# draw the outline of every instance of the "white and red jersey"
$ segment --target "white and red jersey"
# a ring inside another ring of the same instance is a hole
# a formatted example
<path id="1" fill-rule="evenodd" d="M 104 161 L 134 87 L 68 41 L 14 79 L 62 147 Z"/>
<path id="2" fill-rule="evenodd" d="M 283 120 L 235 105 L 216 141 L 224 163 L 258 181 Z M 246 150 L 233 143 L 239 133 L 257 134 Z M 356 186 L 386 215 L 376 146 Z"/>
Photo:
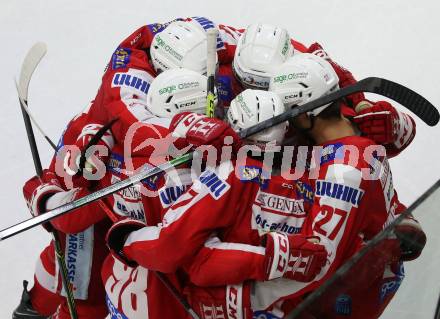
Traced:
<path id="1" fill-rule="evenodd" d="M 68 280 L 72 283 L 76 306 L 80 318 L 104 318 L 108 311 L 102 301 L 105 296 L 104 290 L 99 276 L 101 265 L 108 253 L 105 243 L 105 235 L 111 224 L 105 213 L 100 208 L 99 203 L 95 202 L 71 213 L 55 219 L 50 222 L 60 235 L 61 247 L 64 252 L 68 275 Z M 34 279 L 35 285 L 30 291 L 33 305 L 38 312 L 45 315 L 53 315 L 56 309 L 56 318 L 70 318 L 64 294 L 57 260 L 55 256 L 53 241 L 41 253 L 36 265 Z M 65 188 L 65 192 L 58 192 L 48 199 L 46 206 L 48 210 L 58 207 L 66 203 L 89 194 L 88 190 L 84 188 L 67 189 L 64 175 L 58 175 L 59 183 Z M 71 130 L 69 134 L 63 134 L 58 145 L 58 150 L 64 145 L 74 144 L 80 131 Z M 56 173 L 56 166 L 60 164 L 60 158 L 56 153 L 53 158 L 49 169 Z M 82 117 L 78 116 L 70 122 L 69 126 L 75 127 L 75 121 L 84 123 Z"/>
<path id="2" fill-rule="evenodd" d="M 117 262 L 109 255 L 105 240 L 105 235 L 112 221 L 128 218 L 140 220 L 149 225 L 156 225 L 161 219 L 160 213 L 164 206 L 170 205 L 175 198 L 177 191 L 183 192 L 185 187 L 176 183 L 191 183 L 191 177 L 184 175 L 190 170 L 183 168 L 174 171 L 165 177 L 161 175 L 145 180 L 140 184 L 135 185 L 78 209 L 51 221 L 53 226 L 66 235 L 62 236 L 62 245 L 66 250 L 66 258 L 69 274 L 74 285 L 78 311 L 86 318 L 103 318 L 107 313 L 107 306 L 112 313 L 118 310 L 122 313 L 127 309 L 125 301 L 131 302 L 131 295 L 126 295 L 133 286 L 133 277 L 126 278 L 122 274 L 122 270 L 131 274 L 135 270 Z M 100 189 L 126 178 L 143 165 L 155 166 L 171 159 L 167 156 L 168 144 L 167 139 L 170 120 L 159 118 L 151 115 L 148 119 L 139 123 L 131 130 L 134 136 L 141 129 L 144 139 L 122 145 L 118 143 L 112 148 L 105 176 L 97 182 L 95 189 Z M 59 319 L 69 317 L 64 298 L 59 297 L 61 285 L 52 245 L 49 245 L 41 255 L 37 267 L 35 277 L 36 284 L 31 292 L 34 302 L 41 313 L 48 314 L 61 303 L 61 308 L 58 312 Z M 142 294 L 148 295 L 149 304 L 144 318 L 173 318 L 184 314 L 183 309 L 159 280 L 146 270 L 135 269 L 136 279 L 143 285 L 148 283 L 148 289 L 142 288 Z M 57 172 L 61 185 L 68 186 L 71 177 L 63 171 L 63 147 L 75 142 L 79 133 L 74 122 L 84 123 L 85 115 L 81 114 L 72 121 L 59 142 L 58 151 L 51 164 L 51 169 Z M 66 186 L 66 191 L 54 194 L 47 202 L 47 209 L 54 208 L 88 194 L 90 191 L 85 188 L 77 187 L 69 190 Z M 177 288 L 179 284 L 174 277 L 170 277 Z M 107 295 L 103 287 L 108 288 Z M 123 280 L 130 279 L 130 284 Z M 167 182 L 168 188 L 164 187 Z"/>
<path id="3" fill-rule="evenodd" d="M 252 309 L 260 314 L 269 310 L 277 315 L 290 311 L 302 295 L 315 289 L 366 242 L 383 229 L 386 223 L 393 220 L 399 206 L 392 184 L 392 178 L 386 159 L 370 161 L 361 158 L 355 164 L 342 151 L 336 151 L 345 145 L 354 145 L 362 155 L 374 145 L 370 140 L 359 137 L 348 137 L 324 145 L 318 170 L 313 168 L 302 182 L 283 181 L 281 177 L 267 175 L 259 162 L 249 159 L 245 165 L 235 165 L 230 162 L 223 163 L 215 170 L 206 170 L 188 191 L 182 195 L 174 205 L 169 208 L 159 226 L 148 227 L 132 232 L 126 240 L 123 252 L 126 257 L 135 261 L 144 267 L 171 273 L 178 268 L 192 263 L 197 253 L 214 231 L 224 244 L 224 253 L 230 256 L 230 250 L 237 254 L 255 255 L 244 259 L 259 261 L 258 256 L 265 252 L 251 247 L 260 245 L 260 236 L 270 230 L 292 233 L 301 231 L 319 236 L 329 252 L 328 263 L 313 283 L 302 283 L 280 278 L 264 282 L 255 282 L 251 301 Z M 198 285 L 221 284 L 220 273 L 226 273 L 228 283 L 246 279 L 261 279 L 262 270 L 255 267 L 244 268 L 242 273 L 228 274 L 222 264 L 216 267 L 216 263 L 208 262 L 214 276 L 195 276 Z M 382 268 L 377 281 L 382 282 L 386 279 Z M 375 292 L 376 296 L 381 296 L 380 284 Z M 199 265 L 189 270 L 202 269 Z M 384 310 L 378 306 L 376 313 Z M 215 254 L 223 254 L 220 248 Z M 238 245 L 227 247 L 233 242 Z M 374 178 L 364 177 L 376 174 Z"/>
<path id="4" fill-rule="evenodd" d="M 317 161 L 310 169 L 304 181 L 310 185 L 314 194 L 313 205 L 303 231 L 308 234 L 318 236 L 328 252 L 327 264 L 313 282 L 307 284 L 281 279 L 264 282 L 256 282 L 254 286 L 255 290 L 251 300 L 253 309 L 262 311 L 272 306 L 275 313 L 287 313 L 293 308 L 288 302 L 309 291 L 315 289 L 327 279 L 349 258 L 393 220 L 405 208 L 399 202 L 393 186 L 392 176 L 384 150 L 382 154 L 375 152 L 379 149 L 370 140 L 360 137 L 345 137 L 324 144 Z M 376 318 L 381 314 L 399 286 L 395 285 L 392 290 L 388 289 L 390 281 L 396 281 L 400 283 L 403 278 L 399 261 L 400 253 L 395 240 L 378 255 L 382 258 L 372 258 L 370 253 L 369 264 L 359 263 L 352 270 L 351 277 L 362 283 L 349 288 L 349 293 L 332 296 L 321 302 L 329 305 L 326 309 L 333 312 L 324 314 L 332 318 L 351 316 L 355 318 Z M 280 299 L 291 299 L 285 303 L 273 304 Z M 337 291 L 337 286 L 332 289 Z"/>
<path id="5" fill-rule="evenodd" d="M 176 299 L 152 271 L 142 267 L 131 267 L 109 254 L 102 265 L 101 276 L 105 289 L 106 297 L 105 301 L 112 318 L 148 318 L 152 319 L 167 318 L 185 318 L 185 311 Z M 110 196 L 106 200 L 107 207 L 114 213 L 118 220 L 127 218 L 140 220 L 147 225 L 157 225 L 162 219 L 161 212 L 173 203 L 177 198 L 192 182 L 191 172 L 188 168 L 180 167 L 165 174 L 161 174 L 145 180 L 141 183 L 125 189 Z M 168 155 L 168 147 L 172 141 L 168 135 L 169 119 L 152 117 L 138 125 L 142 130 L 144 135 L 149 130 L 143 141 L 138 144 L 129 145 L 128 151 L 124 146 L 116 144 L 112 151 L 106 176 L 107 182 L 114 183 L 126 178 L 133 174 L 136 170 L 145 165 L 153 167 L 171 159 Z M 176 275 L 171 274 L 166 276 L 177 290 L 181 292 L 181 284 Z"/>

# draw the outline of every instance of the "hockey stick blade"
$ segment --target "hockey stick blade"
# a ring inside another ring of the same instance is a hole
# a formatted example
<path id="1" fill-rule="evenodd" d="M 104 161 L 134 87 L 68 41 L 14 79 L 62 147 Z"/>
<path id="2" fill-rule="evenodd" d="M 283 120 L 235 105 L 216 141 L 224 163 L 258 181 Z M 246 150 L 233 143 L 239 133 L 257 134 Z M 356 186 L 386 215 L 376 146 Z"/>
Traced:
<path id="1" fill-rule="evenodd" d="M 27 102 L 28 90 L 29 84 L 33 73 L 41 60 L 45 55 L 47 51 L 47 47 L 45 43 L 41 42 L 37 42 L 37 43 L 33 45 L 26 55 L 22 64 L 19 80 L 18 86 L 18 90 L 20 98 L 26 102 Z"/>
<path id="2" fill-rule="evenodd" d="M 439 112 L 430 102 L 417 93 L 397 83 L 385 79 L 374 77 L 368 77 L 350 86 L 346 87 L 310 102 L 297 107 L 242 131 L 239 134 L 241 139 L 288 120 L 298 115 L 312 110 L 318 107 L 338 100 L 354 93 L 363 92 L 368 92 L 378 94 L 386 97 L 392 99 L 411 111 L 427 124 L 434 127 L 439 121 Z"/>
<path id="3" fill-rule="evenodd" d="M 120 181 L 77 200 L 59 207 L 44 214 L 27 220 L 7 228 L 0 231 L 0 240 L 3 240 L 36 226 L 49 221 L 70 211 L 80 207 L 126 188 L 154 175 L 178 165 L 188 162 L 192 159 L 192 152 L 177 158 L 171 161 L 149 169 L 142 169 L 138 174 L 134 175 L 127 179 Z M 385 91 L 390 93 L 386 93 L 389 98 L 399 98 L 406 95 L 405 101 L 414 100 L 407 97 L 413 94 L 419 95 L 403 86 L 397 84 L 395 88 L 386 90 L 383 88 L 393 82 L 379 78 L 370 77 L 362 80 L 353 85 L 349 86 L 288 111 L 280 115 L 262 122 L 239 133 L 241 138 L 245 138 L 266 129 L 283 122 L 292 117 L 337 100 L 354 93 L 363 91 L 380 94 Z M 438 112 L 433 105 L 420 96 L 424 102 L 423 114 L 437 114 L 437 120 L 431 121 L 435 125 L 438 121 Z M 405 94 L 399 91 L 399 89 L 406 92 Z M 431 110 L 426 112 L 425 108 Z"/>
<path id="4" fill-rule="evenodd" d="M 328 289 L 339 279 L 343 277 L 368 251 L 377 245 L 380 241 L 384 240 L 403 219 L 408 216 L 426 200 L 431 195 L 438 189 L 440 188 L 440 180 L 439 180 L 427 190 L 403 212 L 385 228 L 377 234 L 360 250 L 356 253 L 335 271 L 336 272 L 320 286 L 306 297 L 293 311 L 286 316 L 286 319 L 292 319 L 296 318 L 323 294 Z"/>

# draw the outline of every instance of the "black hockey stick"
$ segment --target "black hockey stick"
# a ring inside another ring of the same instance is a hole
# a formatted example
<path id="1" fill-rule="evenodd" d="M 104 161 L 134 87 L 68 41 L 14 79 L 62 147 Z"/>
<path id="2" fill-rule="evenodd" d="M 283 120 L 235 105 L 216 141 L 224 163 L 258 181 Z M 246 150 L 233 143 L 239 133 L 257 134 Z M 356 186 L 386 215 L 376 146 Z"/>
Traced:
<path id="1" fill-rule="evenodd" d="M 245 138 L 277 124 L 281 123 L 292 117 L 345 97 L 356 92 L 369 92 L 383 95 L 397 101 L 420 117 L 426 123 L 432 126 L 437 124 L 439 120 L 439 113 L 432 104 L 415 92 L 399 84 L 384 79 L 371 77 L 364 79 L 352 85 L 288 111 L 280 115 L 267 120 L 240 132 L 240 137 Z M 147 178 L 151 177 L 178 165 L 188 162 L 192 159 L 192 153 L 188 153 L 156 167 L 152 168 L 143 167 L 139 173 L 81 198 L 40 215 L 4 229 L 0 231 L 0 240 L 3 240 L 69 212 L 104 197 L 131 186 Z"/>
<path id="2" fill-rule="evenodd" d="M 218 31 L 215 27 L 207 31 L 207 78 L 208 76 L 207 85 L 207 98 L 206 115 L 209 117 L 215 117 L 215 82 L 216 60 L 216 43 Z"/>
<path id="3" fill-rule="evenodd" d="M 439 121 L 440 116 L 438 110 L 427 100 L 417 93 L 397 83 L 385 79 L 374 77 L 370 77 L 362 80 L 353 85 L 346 87 L 298 107 L 296 107 L 290 110 L 247 129 L 241 131 L 239 135 L 243 138 L 249 136 L 280 123 L 288 120 L 293 117 L 352 94 L 360 92 L 367 92 L 381 95 L 396 101 L 419 117 L 424 122 L 430 126 L 435 126 Z"/>
<path id="4" fill-rule="evenodd" d="M 340 267 L 335 272 L 331 277 L 315 290 L 289 314 L 285 319 L 292 319 L 296 318 L 314 302 L 329 288 L 337 281 L 345 275 L 367 252 L 373 248 L 388 236 L 393 230 L 404 218 L 408 216 L 421 204 L 434 192 L 440 187 L 440 180 L 439 180 L 427 190 L 412 204 L 391 223 L 379 233 L 375 236 L 360 250 L 349 259 Z"/>
<path id="5" fill-rule="evenodd" d="M 438 301 L 435 312 L 434 319 L 440 319 L 440 295 Z"/>
<path id="6" fill-rule="evenodd" d="M 42 43 L 37 43 L 30 49 L 23 62 L 18 85 L 16 84 L 20 104 L 24 122 L 31 151 L 37 176 L 42 176 L 42 169 L 41 162 L 38 151 L 32 126 L 27 108 L 28 108 L 27 102 L 28 98 L 27 93 L 32 74 L 40 61 L 46 53 L 46 46 Z M 53 237 L 56 257 L 60 266 L 62 282 L 66 292 L 67 305 L 72 319 L 77 319 L 78 317 L 75 306 L 75 303 L 71 286 L 68 280 L 68 273 L 63 252 L 60 243 L 60 239 L 56 230 L 52 228 L 50 231 Z M 45 138 L 53 145 L 52 141 L 45 135 Z"/>

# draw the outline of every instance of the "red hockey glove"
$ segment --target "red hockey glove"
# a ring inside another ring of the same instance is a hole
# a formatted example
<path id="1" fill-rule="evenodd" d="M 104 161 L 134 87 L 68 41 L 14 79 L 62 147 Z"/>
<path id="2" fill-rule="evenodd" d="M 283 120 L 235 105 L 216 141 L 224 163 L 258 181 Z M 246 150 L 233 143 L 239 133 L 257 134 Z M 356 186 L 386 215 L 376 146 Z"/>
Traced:
<path id="1" fill-rule="evenodd" d="M 48 170 L 44 169 L 41 177 L 35 176 L 26 182 L 23 187 L 23 194 L 31 214 L 35 217 L 45 212 L 46 210 L 46 203 L 50 196 L 56 193 L 64 191 L 61 186 L 55 174 Z M 42 226 L 49 231 L 52 229 L 49 223 L 47 223 Z"/>
<path id="2" fill-rule="evenodd" d="M 185 138 L 188 143 L 192 144 L 194 148 L 205 145 L 212 146 L 217 150 L 218 159 L 222 153 L 222 147 L 225 145 L 231 145 L 232 147 L 233 153 L 236 153 L 241 145 L 241 140 L 235 131 L 225 122 L 219 119 L 206 117 L 207 116 L 194 113 L 185 112 L 175 115 L 173 118 L 170 125 L 170 129 L 175 137 Z"/>
<path id="3" fill-rule="evenodd" d="M 427 238 L 418 221 L 411 216 L 405 218 L 402 222 L 395 227 L 394 231 L 396 235 L 400 242 L 401 258 L 402 261 L 409 261 L 417 259 L 421 254 L 422 250 L 423 250 L 427 240 Z"/>
<path id="4" fill-rule="evenodd" d="M 123 263 L 128 265 L 132 267 L 137 266 L 136 262 L 131 260 L 124 255 L 123 250 L 124 245 L 127 238 L 130 233 L 134 231 L 138 230 L 146 226 L 144 222 L 137 220 L 129 219 L 125 219 L 116 223 L 109 229 L 107 233 L 106 238 L 107 245 L 109 249 L 113 256 Z"/>
<path id="5" fill-rule="evenodd" d="M 218 318 L 235 318 L 250 319 L 253 317 L 250 305 L 250 284 L 246 283 L 243 283 L 238 285 L 231 285 L 216 287 L 199 287 L 188 285 L 185 289 L 184 293 L 188 296 L 188 300 L 191 306 L 199 316 L 201 319 Z"/>
<path id="6" fill-rule="evenodd" d="M 396 155 L 395 153 L 401 151 L 409 145 L 415 136 L 415 122 L 410 116 L 398 111 L 389 103 L 385 101 L 380 101 L 373 104 L 368 101 L 361 101 L 356 107 L 356 111 L 358 115 L 353 118 L 353 120 L 359 127 L 363 134 L 377 143 L 385 145 L 395 149 L 392 153 L 392 155 Z"/>
<path id="7" fill-rule="evenodd" d="M 266 258 L 265 267 L 267 275 L 267 280 L 282 277 L 302 282 L 308 282 L 313 280 L 325 264 L 327 257 L 327 253 L 324 246 L 313 242 L 314 237 L 309 237 L 302 235 L 287 235 L 270 231 L 265 237 L 266 241 Z"/>
<path id="8" fill-rule="evenodd" d="M 335 62 L 328 55 L 319 43 L 314 43 L 309 47 L 308 52 L 321 57 L 327 60 L 331 64 L 337 75 L 339 79 L 339 87 L 342 88 L 356 83 L 357 81 L 351 72 Z M 365 99 L 364 93 L 360 92 L 351 95 L 347 97 L 348 102 L 350 103 L 352 108 L 358 104 L 361 101 Z"/>
<path id="9" fill-rule="evenodd" d="M 100 139 L 95 142 L 91 142 L 92 138 L 104 127 L 102 125 L 90 124 L 85 127 L 75 143 L 66 153 L 64 159 L 64 168 L 68 174 L 72 176 L 73 187 L 91 187 L 94 182 L 101 179 L 105 175 L 106 169 L 106 164 L 110 157 L 110 151 L 114 144 L 113 138 L 110 132 L 106 131 Z"/>

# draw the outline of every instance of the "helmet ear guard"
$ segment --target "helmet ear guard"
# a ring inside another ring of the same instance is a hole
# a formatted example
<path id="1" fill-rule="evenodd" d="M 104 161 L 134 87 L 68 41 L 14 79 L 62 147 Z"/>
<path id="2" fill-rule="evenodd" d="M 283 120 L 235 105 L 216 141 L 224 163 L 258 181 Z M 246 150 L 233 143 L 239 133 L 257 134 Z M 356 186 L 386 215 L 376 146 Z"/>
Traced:
<path id="1" fill-rule="evenodd" d="M 247 28 L 238 41 L 237 47 L 232 65 L 235 76 L 245 88 L 260 89 L 268 89 L 271 75 L 274 68 L 282 63 L 288 58 L 293 55 L 293 46 L 290 41 L 290 37 L 288 31 L 282 28 L 266 24 L 253 24 L 247 27 Z"/>

